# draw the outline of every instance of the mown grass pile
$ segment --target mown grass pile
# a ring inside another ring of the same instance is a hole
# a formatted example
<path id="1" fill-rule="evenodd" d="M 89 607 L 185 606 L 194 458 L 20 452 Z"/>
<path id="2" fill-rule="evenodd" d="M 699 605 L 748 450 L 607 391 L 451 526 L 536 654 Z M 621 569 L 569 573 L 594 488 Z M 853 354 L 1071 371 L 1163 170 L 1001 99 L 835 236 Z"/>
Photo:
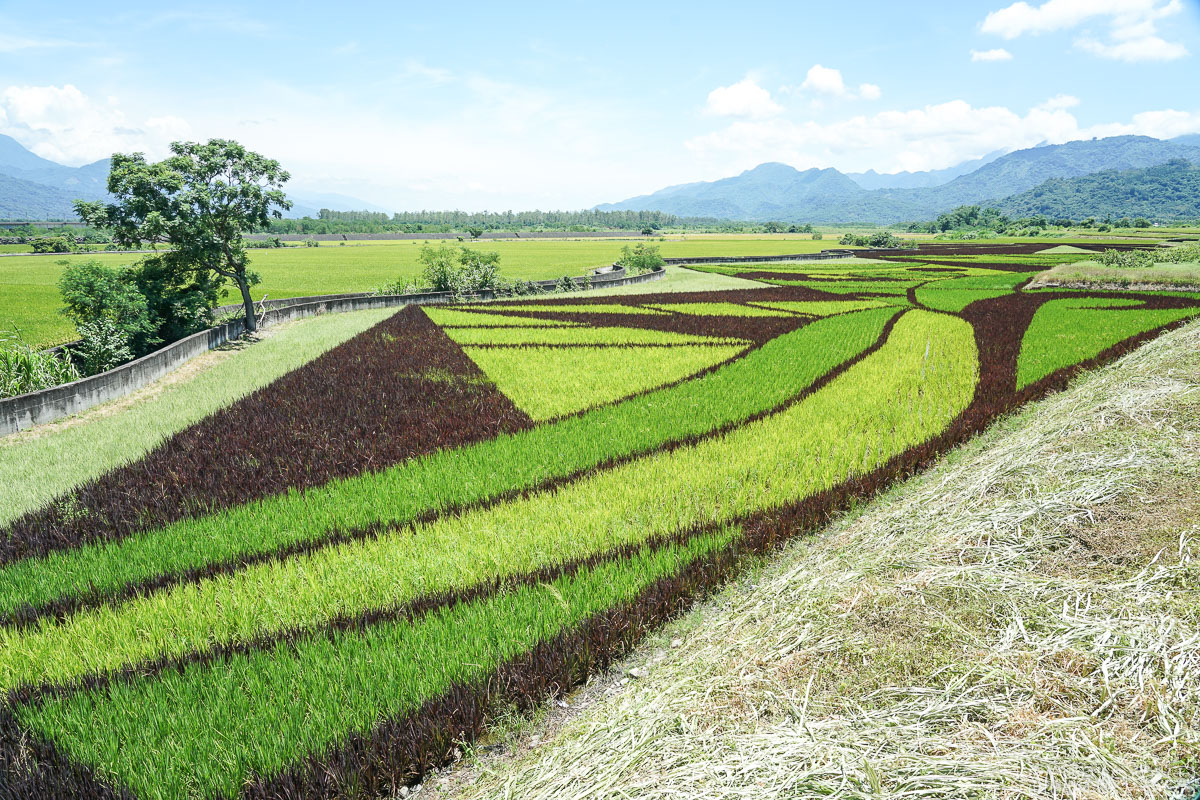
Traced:
<path id="1" fill-rule="evenodd" d="M 405 310 L 177 436 L 161 448 L 10 523 L 0 534 L 0 687 L 8 694 L 0 719 L 0 768 L 30 797 L 124 789 L 139 797 L 302 797 L 391 792 L 452 755 L 456 740 L 480 733 L 496 703 L 533 704 L 582 680 L 691 600 L 717 587 L 745 557 L 812 528 L 848 503 L 923 465 L 1022 401 L 1062 385 L 1080 366 L 1104 360 L 1200 310 L 1195 298 L 1135 294 L 1095 296 L 1020 291 L 1034 263 L 955 263 L 944 247 L 936 265 L 909 260 L 713 267 L 712 271 L 773 276 L 766 288 Z M 216 452 L 234 452 L 235 490 L 193 473 L 223 466 Z"/>

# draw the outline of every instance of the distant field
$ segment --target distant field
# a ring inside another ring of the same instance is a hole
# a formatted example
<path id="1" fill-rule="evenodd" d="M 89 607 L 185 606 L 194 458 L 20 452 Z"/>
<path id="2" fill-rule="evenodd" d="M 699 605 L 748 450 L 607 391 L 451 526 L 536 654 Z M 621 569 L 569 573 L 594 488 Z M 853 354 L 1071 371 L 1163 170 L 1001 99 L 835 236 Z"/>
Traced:
<path id="1" fill-rule="evenodd" d="M 413 241 L 359 242 L 342 246 L 333 243 L 314 248 L 292 248 L 251 251 L 253 267 L 263 276 L 263 283 L 253 289 L 255 298 L 278 298 L 370 290 L 398 278 L 415 278 L 421 273 L 416 258 L 423 242 Z M 130 263 L 138 257 L 130 254 L 93 254 L 89 255 L 9 257 L 0 258 L 0 330 L 19 328 L 28 343 L 47 346 L 74 339 L 73 326 L 57 312 L 61 306 L 56 282 L 62 270 L 61 262 L 94 260 L 115 265 Z M 476 242 L 478 248 L 501 253 L 501 268 L 508 278 L 530 280 L 580 275 L 588 269 L 613 262 L 626 242 L 619 240 L 504 240 Z M 760 255 L 814 252 L 827 247 L 837 247 L 836 241 L 766 236 L 700 236 L 657 242 L 666 257 Z M 237 302 L 232 296 L 224 302 Z"/>

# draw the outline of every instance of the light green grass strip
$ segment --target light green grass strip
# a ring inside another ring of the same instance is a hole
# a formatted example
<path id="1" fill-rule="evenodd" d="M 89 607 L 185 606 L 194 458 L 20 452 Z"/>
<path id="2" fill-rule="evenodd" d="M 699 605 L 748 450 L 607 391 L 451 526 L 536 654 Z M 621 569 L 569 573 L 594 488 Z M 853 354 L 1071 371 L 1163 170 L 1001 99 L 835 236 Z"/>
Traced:
<path id="1" fill-rule="evenodd" d="M 441 326 L 465 327 L 486 326 L 503 326 L 510 327 L 543 326 L 549 327 L 560 326 L 570 327 L 579 325 L 579 323 L 529 317 L 510 316 L 498 314 L 478 313 L 428 306 L 423 309 L 432 321 Z"/>
<path id="2" fill-rule="evenodd" d="M 782 310 L 761 308 L 753 306 L 729 302 L 713 302 L 709 303 L 693 303 L 659 304 L 652 306 L 663 311 L 688 315 L 705 316 L 763 317 L 789 317 L 794 315 Z"/>
<path id="3" fill-rule="evenodd" d="M 0 438 L 0 526 L 62 494 L 83 482 L 145 454 L 162 440 L 309 361 L 398 311 L 393 308 L 324 315 L 292 323 L 183 382 L 169 376 L 141 390 L 130 406 L 112 414 L 109 405 L 96 407 L 78 417 Z"/>
<path id="4" fill-rule="evenodd" d="M 62 551 L 0 568 L 0 609 L 11 611 L 28 603 L 39 605 L 62 596 L 112 589 L 156 575 L 190 569 L 319 537 L 333 530 L 407 522 L 422 513 L 487 500 L 507 492 L 590 469 L 610 459 L 648 452 L 668 442 L 741 421 L 787 401 L 835 366 L 851 358 L 875 341 L 896 310 L 878 309 L 821 320 L 777 338 L 701 378 L 534 429 L 427 456 L 374 473 L 336 481 L 309 490 L 278 495 L 203 518 L 187 520 L 116 542 Z"/>
<path id="5" fill-rule="evenodd" d="M 745 350 L 745 346 L 685 346 L 666 348 L 659 347 L 499 348 L 465 347 L 464 351 L 511 400 L 534 420 L 541 421 L 568 414 L 673 382 L 732 357 Z"/>
<path id="6" fill-rule="evenodd" d="M 443 695 L 454 683 L 471 685 L 486 678 L 501 664 L 602 611 L 630 601 L 658 579 L 676 574 L 699 557 L 727 547 L 738 533 L 730 528 L 586 570 L 546 585 L 526 586 L 480 601 L 439 610 L 413 622 L 387 622 L 362 631 L 301 640 L 296 643 L 109 688 L 99 692 L 83 692 L 20 711 L 22 720 L 75 758 L 146 797 L 236 796 L 249 776 L 273 776 L 310 753 L 319 753 L 355 734 L 366 735 L 385 719 L 414 712 L 425 700 Z"/>
<path id="7" fill-rule="evenodd" d="M 964 289 L 918 288 L 915 292 L 916 301 L 931 309 L 955 313 L 960 312 L 972 303 L 980 300 L 1009 295 L 1011 291 L 1003 289 L 998 290 Z"/>
<path id="8" fill-rule="evenodd" d="M 564 344 L 597 345 L 663 344 L 668 345 L 703 344 L 719 345 L 730 344 L 744 344 L 743 340 L 730 337 L 711 337 L 639 328 L 607 327 L 575 327 L 563 329 L 546 327 L 510 328 L 493 329 L 481 328 L 447 328 L 443 329 L 450 338 L 461 345 L 503 344 L 508 345 L 560 345 Z"/>
<path id="9" fill-rule="evenodd" d="M 785 301 L 756 303 L 756 305 L 800 314 L 823 317 L 866 309 L 883 307 L 889 305 L 887 301 L 877 300 L 867 300 L 859 301 L 851 300 L 849 301 Z"/>
<path id="10" fill-rule="evenodd" d="M 44 622 L 35 630 L 0 630 L 0 691 L 37 681 L 61 681 L 226 642 L 244 641 L 285 627 L 317 625 L 338 616 L 409 601 L 417 596 L 460 588 L 696 526 L 725 523 L 811 495 L 879 467 L 890 458 L 942 431 L 970 402 L 979 374 L 973 331 L 964 320 L 935 312 L 911 311 L 898 320 L 886 344 L 806 400 L 728 434 L 595 473 L 563 487 L 368 540 L 346 543 L 280 562 L 269 562 L 118 605 L 85 611 L 60 623 Z"/>
<path id="11" fill-rule="evenodd" d="M 1141 301 L 1117 298 L 1074 298 L 1048 301 L 1039 308 L 1025 333 L 1018 361 L 1017 388 L 1023 388 L 1060 369 L 1082 362 L 1127 339 L 1157 327 L 1182 319 L 1200 314 L 1200 308 L 1155 310 L 1129 307 L 1140 305 Z"/>
<path id="12" fill-rule="evenodd" d="M 509 311 L 530 312 L 576 313 L 599 314 L 636 315 L 656 314 L 661 313 L 649 307 L 643 307 L 613 303 L 598 303 L 592 304 L 570 303 L 557 304 L 543 303 L 533 304 L 488 304 L 485 308 Z"/>

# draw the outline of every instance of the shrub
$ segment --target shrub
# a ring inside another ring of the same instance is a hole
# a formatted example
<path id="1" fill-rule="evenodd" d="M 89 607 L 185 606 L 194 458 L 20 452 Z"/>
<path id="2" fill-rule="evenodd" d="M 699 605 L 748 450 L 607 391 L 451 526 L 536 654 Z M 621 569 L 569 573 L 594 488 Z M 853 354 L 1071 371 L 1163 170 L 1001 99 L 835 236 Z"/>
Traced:
<path id="1" fill-rule="evenodd" d="M 101 317 L 92 321 L 81 324 L 78 328 L 81 339 L 71 350 L 87 375 L 93 375 L 108 371 L 132 359 L 128 336 L 110 319 Z"/>
<path id="2" fill-rule="evenodd" d="M 312 238 L 303 240 L 304 247 L 320 247 L 320 241 Z"/>
<path id="3" fill-rule="evenodd" d="M 444 244 L 435 248 L 428 244 L 423 244 L 417 260 L 423 265 L 422 276 L 427 286 L 434 291 L 459 293 L 461 285 L 461 272 L 459 259 L 454 247 Z"/>
<path id="4" fill-rule="evenodd" d="M 639 274 L 651 271 L 663 266 L 665 262 L 661 255 L 658 247 L 642 243 L 631 246 L 627 245 L 623 247 L 617 264 L 624 267 L 629 274 Z"/>
<path id="5" fill-rule="evenodd" d="M 1156 261 L 1155 256 L 1146 251 L 1140 250 L 1121 251 L 1108 248 L 1098 259 L 1101 264 L 1105 266 L 1124 269 L 1144 269 L 1152 267 Z"/>
<path id="6" fill-rule="evenodd" d="M 248 249 L 263 249 L 280 248 L 284 246 L 282 240 L 277 236 L 273 236 L 263 240 L 244 240 L 244 246 Z"/>
<path id="7" fill-rule="evenodd" d="M 76 245 L 74 237 L 66 235 L 58 236 L 47 236 L 31 239 L 29 243 L 33 253 L 68 253 L 72 252 L 76 249 Z"/>
<path id="8" fill-rule="evenodd" d="M 564 276 L 558 280 L 555 286 L 555 290 L 559 292 L 571 292 L 576 291 L 578 287 L 572 278 L 568 276 Z"/>
<path id="9" fill-rule="evenodd" d="M 48 351 L 40 351 L 24 343 L 17 334 L 2 334 L 0 338 L 0 397 L 10 397 L 37 391 L 78 380 L 82 377 L 68 356 Z"/>
<path id="10" fill-rule="evenodd" d="M 131 353 L 133 349 L 146 350 L 161 341 L 154 334 L 157 327 L 152 320 L 147 299 L 138 288 L 127 269 L 113 269 L 94 260 L 67 266 L 60 277 L 58 284 L 64 305 L 62 313 L 73 321 L 84 336 L 85 327 L 94 336 L 99 336 L 105 341 L 104 350 Z M 107 363 L 107 358 L 97 360 L 85 360 L 85 369 L 91 369 L 87 364 Z M 122 347 L 112 345 L 112 336 L 120 336 Z M 102 319 L 107 325 L 95 327 Z"/>
<path id="11" fill-rule="evenodd" d="M 823 239 L 823 235 L 820 231 L 816 231 L 812 233 L 811 239 L 815 241 L 819 241 Z"/>

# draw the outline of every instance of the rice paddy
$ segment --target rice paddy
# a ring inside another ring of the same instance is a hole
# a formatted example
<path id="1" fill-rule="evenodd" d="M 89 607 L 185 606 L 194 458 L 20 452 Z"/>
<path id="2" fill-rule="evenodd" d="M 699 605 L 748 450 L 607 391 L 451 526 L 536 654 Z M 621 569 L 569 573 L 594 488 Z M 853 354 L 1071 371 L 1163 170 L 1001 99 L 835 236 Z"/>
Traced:
<path id="1" fill-rule="evenodd" d="M 1200 299 L 1182 294 L 1022 290 L 1049 261 L 1080 256 L 1021 248 L 931 248 L 836 262 L 712 264 L 702 270 L 748 288 L 636 293 L 401 310 L 172 435 L 129 463 L 89 477 L 0 523 L 0 769 L 28 797 L 115 795 L 149 798 L 330 797 L 395 793 L 453 757 L 458 744 L 481 734 L 498 707 L 534 705 L 584 680 L 694 600 L 721 586 L 748 559 L 807 532 L 980 432 L 999 416 L 1200 312 Z"/>

